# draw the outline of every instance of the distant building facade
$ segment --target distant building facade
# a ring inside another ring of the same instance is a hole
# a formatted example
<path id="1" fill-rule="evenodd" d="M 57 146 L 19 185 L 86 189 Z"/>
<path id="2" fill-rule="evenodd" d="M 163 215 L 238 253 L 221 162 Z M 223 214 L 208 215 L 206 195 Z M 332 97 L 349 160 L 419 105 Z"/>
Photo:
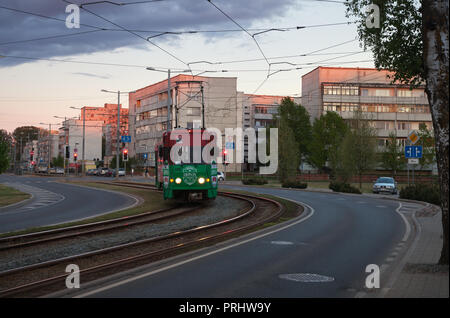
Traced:
<path id="1" fill-rule="evenodd" d="M 413 130 L 418 130 L 422 122 L 430 129 L 432 128 L 432 120 L 424 85 L 411 90 L 406 84 L 391 83 L 389 76 L 393 75 L 391 71 L 365 68 L 319 67 L 302 76 L 302 105 L 308 110 L 312 119 L 317 118 L 328 111 L 335 111 L 345 119 L 352 118 L 355 110 L 359 109 L 369 118 L 372 125 L 377 131 L 377 141 L 379 147 L 383 147 L 389 138 L 389 133 L 395 133 L 399 144 L 406 145 L 408 134 Z"/>
<path id="2" fill-rule="evenodd" d="M 64 121 L 59 130 L 58 143 L 58 153 L 65 158 L 65 147 L 69 146 L 69 165 L 73 165 L 75 163 L 74 158 L 74 153 L 77 152 L 77 163 L 81 163 L 83 156 L 83 120 L 69 119 Z M 85 161 L 93 161 L 97 159 L 101 159 L 102 149 L 102 133 L 103 121 L 86 121 L 85 126 Z"/>
<path id="3" fill-rule="evenodd" d="M 238 102 L 238 94 L 236 89 L 237 79 L 233 77 L 209 77 L 185 75 L 181 74 L 171 78 L 170 92 L 171 96 L 170 112 L 172 121 L 168 122 L 168 81 L 166 80 L 147 86 L 129 94 L 130 129 L 132 140 L 130 151 L 130 156 L 136 156 L 147 165 L 151 167 L 155 165 L 154 151 L 156 146 L 161 140 L 163 132 L 167 130 L 168 126 L 172 129 L 176 127 L 189 128 L 202 128 L 202 103 L 204 103 L 204 119 L 206 128 L 213 127 L 218 128 L 224 136 L 225 128 L 242 127 L 242 104 Z M 240 171 L 240 164 L 231 164 L 226 167 L 227 171 Z M 219 171 L 225 168 L 219 164 Z"/>
<path id="4" fill-rule="evenodd" d="M 96 107 L 86 106 L 82 108 L 81 113 L 80 120 L 83 121 L 83 114 L 85 113 L 86 118 L 85 122 L 90 124 L 85 124 L 92 126 L 92 122 L 101 122 L 102 131 L 105 141 L 105 158 L 103 158 L 107 163 L 116 155 L 117 141 L 117 129 L 118 115 L 120 112 L 120 124 L 119 135 L 121 136 L 129 133 L 129 116 L 128 109 L 121 106 L 123 105 L 111 104 L 107 103 L 102 107 Z"/>

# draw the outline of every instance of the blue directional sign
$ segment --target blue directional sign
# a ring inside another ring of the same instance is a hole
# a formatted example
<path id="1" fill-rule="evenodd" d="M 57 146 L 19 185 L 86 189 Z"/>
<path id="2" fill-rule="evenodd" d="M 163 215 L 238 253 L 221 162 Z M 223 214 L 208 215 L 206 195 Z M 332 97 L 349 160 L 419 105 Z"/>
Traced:
<path id="1" fill-rule="evenodd" d="M 131 136 L 127 135 L 123 135 L 122 137 L 121 135 L 121 142 L 124 143 L 131 143 Z"/>
<path id="2" fill-rule="evenodd" d="M 422 146 L 405 146 L 405 158 L 422 158 Z"/>
<path id="3" fill-rule="evenodd" d="M 226 142 L 225 148 L 228 149 L 234 149 L 235 147 L 235 146 L 234 142 Z"/>

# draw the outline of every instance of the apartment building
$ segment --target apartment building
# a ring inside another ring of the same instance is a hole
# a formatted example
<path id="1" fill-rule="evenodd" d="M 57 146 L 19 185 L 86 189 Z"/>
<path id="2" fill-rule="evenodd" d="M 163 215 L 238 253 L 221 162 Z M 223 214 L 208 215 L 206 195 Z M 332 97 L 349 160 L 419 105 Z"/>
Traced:
<path id="1" fill-rule="evenodd" d="M 244 94 L 242 92 L 242 97 L 239 101 L 242 103 L 243 129 L 249 128 L 253 128 L 257 131 L 260 128 L 267 128 L 274 123 L 274 120 L 282 100 L 285 96 L 266 95 Z M 244 164 L 243 171 L 255 171 L 259 164 L 248 163 L 248 140 L 244 138 Z M 290 97 L 296 104 L 301 104 L 301 97 Z"/>
<path id="2" fill-rule="evenodd" d="M 58 146 L 59 138 L 57 130 L 41 130 L 37 142 L 37 160 L 36 164 L 43 166 L 49 166 L 53 158 L 58 157 L 59 151 Z"/>
<path id="3" fill-rule="evenodd" d="M 317 118 L 328 111 L 334 111 L 338 113 L 345 119 L 351 119 L 356 108 L 362 110 L 377 130 L 378 145 L 382 148 L 386 143 L 390 133 L 394 132 L 397 136 L 399 144 L 405 145 L 409 133 L 413 130 L 418 130 L 421 123 L 426 124 L 428 128 L 432 129 L 432 120 L 427 97 L 424 90 L 426 86 L 420 86 L 411 90 L 407 85 L 396 83 L 391 83 L 389 76 L 394 74 L 390 71 L 367 68 L 319 67 L 302 76 L 302 105 L 308 110 L 312 119 Z"/>
<path id="4" fill-rule="evenodd" d="M 70 153 L 69 165 L 74 167 L 74 153 L 76 152 L 78 156 L 77 163 L 81 163 L 83 156 L 83 120 L 69 119 L 64 121 L 59 129 L 58 142 L 58 151 L 61 156 L 65 157 L 65 147 L 69 145 L 69 155 Z M 102 151 L 102 135 L 103 121 L 85 121 L 85 161 L 93 161 L 97 159 L 101 159 Z"/>
<path id="5" fill-rule="evenodd" d="M 185 75 L 181 74 L 171 78 L 170 93 L 171 98 L 170 111 L 170 124 L 168 120 L 168 79 L 139 89 L 129 95 L 129 123 L 132 140 L 129 150 L 130 156 L 136 156 L 146 162 L 147 166 L 153 167 L 155 163 L 154 152 L 155 147 L 160 141 L 163 133 L 168 127 L 172 129 L 176 127 L 189 128 L 199 128 L 203 126 L 203 120 L 206 128 L 214 127 L 220 130 L 224 136 L 226 128 L 242 127 L 242 103 L 238 103 L 238 98 L 243 96 L 237 92 L 237 79 L 233 77 L 210 77 Z M 226 171 L 241 171 L 241 164 L 231 164 L 226 167 Z M 219 171 L 225 168 L 219 164 Z M 202 104 L 204 104 L 204 114 L 202 110 Z"/>
<path id="6" fill-rule="evenodd" d="M 86 117 L 85 122 L 90 124 L 93 122 L 102 122 L 102 133 L 105 139 L 105 158 L 103 158 L 107 163 L 116 155 L 117 141 L 117 129 L 118 115 L 120 112 L 120 123 L 119 136 L 128 134 L 129 113 L 127 108 L 122 108 L 122 105 L 113 104 L 105 103 L 103 107 L 84 106 L 81 110 L 80 120 L 83 120 L 85 114 Z"/>

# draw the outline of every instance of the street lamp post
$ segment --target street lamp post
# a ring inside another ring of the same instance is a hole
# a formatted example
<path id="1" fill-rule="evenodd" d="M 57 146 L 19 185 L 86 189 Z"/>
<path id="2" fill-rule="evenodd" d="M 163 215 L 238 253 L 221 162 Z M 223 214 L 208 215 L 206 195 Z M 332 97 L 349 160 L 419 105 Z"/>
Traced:
<path id="1" fill-rule="evenodd" d="M 136 91 L 124 92 L 120 92 L 120 90 L 116 92 L 103 89 L 100 91 L 110 93 L 117 93 L 118 99 L 117 108 L 118 106 L 117 115 L 117 120 L 116 139 L 117 137 L 116 144 L 116 178 L 118 181 L 119 177 L 119 163 L 120 155 L 119 157 L 120 141 L 120 94 L 126 94 L 133 93 Z"/>
<path id="2" fill-rule="evenodd" d="M 50 169 L 51 153 L 51 128 L 52 124 L 50 123 L 42 123 L 41 121 L 40 125 L 49 125 L 49 132 L 47 138 L 47 142 L 48 158 L 47 173 L 50 173 Z"/>
<path id="3" fill-rule="evenodd" d="M 67 139 L 65 127 L 67 123 L 67 118 L 65 115 L 64 117 L 55 115 L 54 118 L 60 119 L 64 119 L 64 121 L 62 124 L 64 131 L 64 146 L 63 153 L 62 158 L 63 156 L 63 162 L 64 174 L 66 174 L 66 159 L 68 161 L 67 163 L 69 166 L 70 158 L 66 158 L 66 147 L 69 146 L 68 141 L 68 137 Z M 68 119 L 74 119 L 78 117 L 76 117 L 71 117 Z M 69 169 L 68 167 L 68 171 L 67 173 L 69 173 Z"/>

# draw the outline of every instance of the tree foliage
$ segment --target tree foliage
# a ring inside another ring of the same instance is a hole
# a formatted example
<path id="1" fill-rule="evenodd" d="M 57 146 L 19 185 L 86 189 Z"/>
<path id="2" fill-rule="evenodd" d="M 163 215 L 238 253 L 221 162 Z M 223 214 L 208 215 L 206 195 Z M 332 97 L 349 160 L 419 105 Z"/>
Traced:
<path id="1" fill-rule="evenodd" d="M 355 175 L 359 176 L 359 184 L 362 189 L 362 176 L 365 172 L 374 168 L 376 163 L 376 138 L 377 134 L 375 129 L 371 126 L 368 118 L 360 111 L 355 111 L 352 119 L 349 120 L 349 124 L 350 128 L 345 135 L 342 145 L 339 150 L 339 165 L 337 170 L 343 182 L 349 182 L 351 177 Z"/>
<path id="2" fill-rule="evenodd" d="M 310 147 L 309 162 L 318 169 L 324 171 L 331 171 L 333 176 L 335 174 L 338 162 L 338 151 L 348 130 L 348 127 L 343 118 L 338 114 L 334 112 L 328 112 L 324 115 L 320 116 L 320 118 L 316 118 L 312 126 L 312 137 Z"/>
<path id="3" fill-rule="evenodd" d="M 298 144 L 293 130 L 285 117 L 281 117 L 279 121 L 278 134 L 279 132 L 279 147 L 278 149 L 279 161 L 278 165 L 279 179 L 281 183 L 294 179 L 297 173 L 300 162 L 300 149 Z"/>
<path id="4" fill-rule="evenodd" d="M 8 169 L 10 160 L 9 155 L 10 146 L 9 145 L 6 141 L 0 139 L 0 174 L 4 172 Z"/>
<path id="5" fill-rule="evenodd" d="M 376 0 L 350 0 L 346 1 L 347 9 L 347 16 L 356 17 L 359 37 L 364 47 L 369 47 L 374 53 L 375 64 L 377 68 L 389 69 L 395 73 L 393 79 L 413 86 L 425 81 L 427 95 L 432 116 L 436 147 L 436 153 L 439 176 L 443 230 L 443 244 L 440 261 L 441 264 L 449 264 L 449 200 L 449 66 L 449 0 L 396 0 L 392 1 Z M 373 28 L 366 23 L 367 17 L 366 6 L 376 4 L 380 10 L 380 22 L 379 27 Z"/>
<path id="6" fill-rule="evenodd" d="M 381 154 L 381 163 L 383 168 L 391 171 L 393 177 L 395 177 L 397 172 L 405 167 L 406 162 L 404 156 L 401 145 L 399 145 L 397 141 L 397 135 L 392 131 L 389 135 L 388 141 Z"/>
<path id="7" fill-rule="evenodd" d="M 432 165 L 436 162 L 435 142 L 434 139 L 433 131 L 429 129 L 424 123 L 419 124 L 419 129 L 417 133 L 420 138 L 418 145 L 422 145 L 422 158 L 419 159 L 419 161 L 421 168 Z"/>
<path id="8" fill-rule="evenodd" d="M 310 116 L 306 109 L 302 106 L 295 103 L 291 98 L 287 97 L 281 101 L 278 111 L 277 122 L 283 121 L 283 125 L 289 126 L 294 136 L 295 140 L 297 144 L 300 157 L 300 162 L 309 155 L 309 150 L 311 139 L 312 134 L 311 129 Z"/>
<path id="9" fill-rule="evenodd" d="M 423 82 L 424 78 L 423 43 L 421 35 L 422 31 L 422 16 L 420 12 L 420 2 L 415 0 L 396 0 L 392 1 L 378 0 L 350 0 L 346 2 L 347 8 L 347 17 L 354 16 L 358 22 L 358 32 L 359 38 L 364 48 L 371 48 L 374 54 L 375 66 L 379 69 L 395 70 L 392 80 L 415 86 Z M 369 13 L 365 10 L 371 5 L 376 5 L 379 9 L 379 27 L 367 27 L 367 21 Z"/>

